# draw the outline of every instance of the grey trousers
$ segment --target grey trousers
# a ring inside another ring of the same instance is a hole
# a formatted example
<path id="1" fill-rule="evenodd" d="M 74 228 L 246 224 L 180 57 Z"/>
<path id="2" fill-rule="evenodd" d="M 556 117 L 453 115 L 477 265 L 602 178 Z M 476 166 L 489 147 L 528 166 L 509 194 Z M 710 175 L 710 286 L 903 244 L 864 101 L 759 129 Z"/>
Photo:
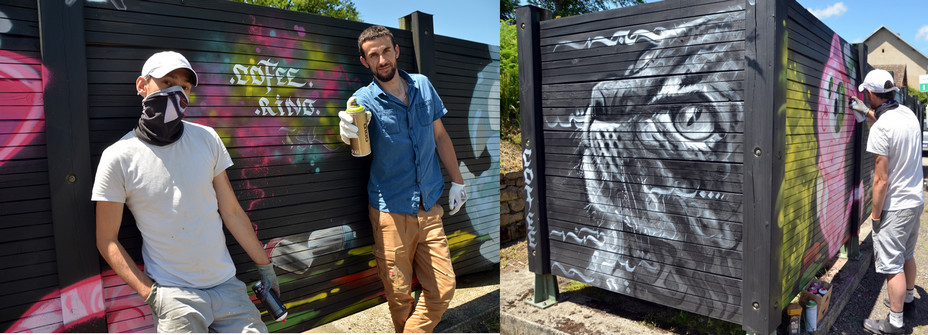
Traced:
<path id="1" fill-rule="evenodd" d="M 234 277 L 217 286 L 205 289 L 197 289 L 178 287 L 166 287 L 155 284 L 151 293 L 146 301 L 152 308 L 156 330 L 160 333 L 205 333 L 210 332 L 233 333 L 267 333 L 268 331 L 261 319 L 260 313 L 248 297 L 246 288 L 244 283 Z"/>

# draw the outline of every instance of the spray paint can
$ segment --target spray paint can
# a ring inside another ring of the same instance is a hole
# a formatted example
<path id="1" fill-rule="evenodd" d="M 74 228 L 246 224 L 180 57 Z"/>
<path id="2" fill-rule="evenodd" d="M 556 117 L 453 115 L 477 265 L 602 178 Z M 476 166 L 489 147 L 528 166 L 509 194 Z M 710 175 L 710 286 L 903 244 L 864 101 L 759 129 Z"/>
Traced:
<path id="1" fill-rule="evenodd" d="M 347 104 L 346 111 L 353 119 L 353 123 L 358 129 L 358 138 L 351 138 L 350 141 L 351 154 L 355 157 L 363 157 L 369 155 L 371 152 L 371 145 L 368 124 L 369 119 L 364 107 L 358 104 L 355 97 L 351 97 Z"/>
<path id="2" fill-rule="evenodd" d="M 259 281 L 252 288 L 258 298 L 260 299 L 267 309 L 268 313 L 271 314 L 276 321 L 280 322 L 286 319 L 288 313 L 285 306 L 281 302 L 279 297 L 276 292 L 270 289 L 265 289 L 263 283 Z"/>
<path id="3" fill-rule="evenodd" d="M 805 313 L 805 320 L 806 330 L 811 333 L 817 330 L 817 319 L 818 315 L 816 302 L 812 300 L 809 300 L 806 305 Z"/>

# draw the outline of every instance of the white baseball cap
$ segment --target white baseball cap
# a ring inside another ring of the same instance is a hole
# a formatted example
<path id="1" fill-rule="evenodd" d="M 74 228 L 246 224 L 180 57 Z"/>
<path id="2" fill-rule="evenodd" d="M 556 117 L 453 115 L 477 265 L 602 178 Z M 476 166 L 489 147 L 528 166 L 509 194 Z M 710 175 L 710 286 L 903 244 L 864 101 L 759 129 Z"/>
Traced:
<path id="1" fill-rule="evenodd" d="M 864 82 L 859 85 L 858 91 L 868 90 L 874 93 L 883 93 L 893 91 L 898 91 L 898 87 L 894 86 L 894 80 L 891 74 L 884 70 L 876 69 L 869 72 L 866 76 Z"/>
<path id="2" fill-rule="evenodd" d="M 187 69 L 193 74 L 192 79 L 193 86 L 197 86 L 198 82 L 198 78 L 196 73 L 192 68 L 187 59 L 179 53 L 172 51 L 163 51 L 154 54 L 145 62 L 142 69 L 141 76 L 149 75 L 155 78 L 161 78 L 173 70 L 181 68 Z"/>

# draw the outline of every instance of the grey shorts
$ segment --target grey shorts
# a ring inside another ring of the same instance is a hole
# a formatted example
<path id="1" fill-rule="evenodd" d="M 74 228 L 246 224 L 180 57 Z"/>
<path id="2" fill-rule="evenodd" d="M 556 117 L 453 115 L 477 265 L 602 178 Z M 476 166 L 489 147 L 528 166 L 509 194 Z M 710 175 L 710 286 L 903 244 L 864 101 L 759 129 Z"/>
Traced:
<path id="1" fill-rule="evenodd" d="M 884 211 L 882 221 L 879 227 L 874 224 L 873 233 L 875 268 L 877 273 L 888 274 L 902 273 L 905 261 L 913 257 L 917 242 L 920 225 L 920 218 L 924 205 L 913 208 L 891 211 Z"/>
<path id="2" fill-rule="evenodd" d="M 244 283 L 234 277 L 215 287 L 204 289 L 196 289 L 155 285 L 152 292 L 146 301 L 152 308 L 156 330 L 160 333 L 205 333 L 210 332 L 233 333 L 267 333 L 268 331 L 256 307 L 250 300 Z"/>

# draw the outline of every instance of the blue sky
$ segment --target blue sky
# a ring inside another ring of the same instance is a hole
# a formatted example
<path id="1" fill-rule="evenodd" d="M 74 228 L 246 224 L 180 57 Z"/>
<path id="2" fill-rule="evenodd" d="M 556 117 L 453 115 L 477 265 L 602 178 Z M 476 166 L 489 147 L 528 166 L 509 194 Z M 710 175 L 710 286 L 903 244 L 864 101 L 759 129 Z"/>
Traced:
<path id="1" fill-rule="evenodd" d="M 852 43 L 859 43 L 883 25 L 924 54 L 928 57 L 928 2 L 920 0 L 871 1 L 805 0 L 797 0 L 800 4 L 808 9 L 845 40 Z"/>
<path id="2" fill-rule="evenodd" d="M 499 46 L 499 3 L 495 0 L 482 0 L 460 1 L 436 0 L 429 1 L 415 0 L 353 0 L 363 22 L 398 28 L 398 19 L 418 10 L 432 15 L 435 34 L 495 45 Z"/>

